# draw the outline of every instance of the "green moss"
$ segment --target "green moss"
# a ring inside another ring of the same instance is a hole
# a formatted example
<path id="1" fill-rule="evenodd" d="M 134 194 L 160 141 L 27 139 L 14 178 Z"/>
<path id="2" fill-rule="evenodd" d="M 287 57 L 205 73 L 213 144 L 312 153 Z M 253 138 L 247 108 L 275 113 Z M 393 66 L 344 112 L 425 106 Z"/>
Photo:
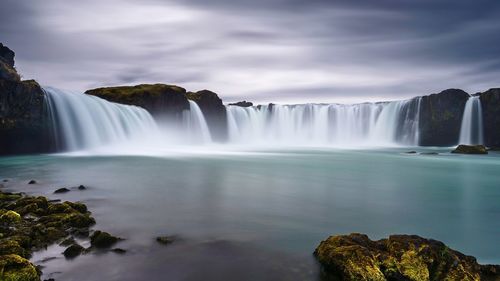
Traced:
<path id="1" fill-rule="evenodd" d="M 1 215 L 0 218 L 0 222 L 5 223 L 15 223 L 21 221 L 21 217 L 19 213 L 15 212 L 16 211 L 9 210 Z"/>
<path id="2" fill-rule="evenodd" d="M 34 265 L 32 264 L 26 259 L 18 255 L 12 254 L 0 256 L 0 280 L 5 281 L 39 281 L 40 279 L 39 275 Z"/>

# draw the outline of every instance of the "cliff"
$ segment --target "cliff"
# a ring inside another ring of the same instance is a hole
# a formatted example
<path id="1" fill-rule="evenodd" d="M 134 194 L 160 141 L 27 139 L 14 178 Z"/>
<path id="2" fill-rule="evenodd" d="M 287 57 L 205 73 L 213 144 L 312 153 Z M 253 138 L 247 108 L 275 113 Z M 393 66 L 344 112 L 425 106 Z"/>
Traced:
<path id="1" fill-rule="evenodd" d="M 470 95 L 464 91 L 459 89 L 448 89 L 439 93 L 421 97 L 419 126 L 420 128 L 420 136 L 419 145 L 426 146 L 451 146 L 456 145 L 459 138 L 464 107 Z"/>
<path id="2" fill-rule="evenodd" d="M 481 102 L 483 115 L 484 133 L 484 141 L 486 146 L 493 147 L 500 147 L 500 88 L 494 88 L 482 93 L 479 93 Z"/>
<path id="3" fill-rule="evenodd" d="M 213 139 L 217 141 L 224 141 L 227 137 L 227 126 L 226 109 L 222 101 L 217 94 L 208 90 L 203 90 L 196 92 L 187 92 L 186 97 L 190 100 L 195 101 L 200 108 L 204 115 L 211 133 Z"/>
<path id="4" fill-rule="evenodd" d="M 89 90 L 84 93 L 99 97 L 109 101 L 123 104 L 140 106 L 144 108 L 157 118 L 169 117 L 180 118 L 183 110 L 189 110 L 189 103 L 185 96 L 186 94 L 186 89 L 177 86 L 162 84 L 142 84 L 140 85 L 132 86 L 106 87 Z"/>
<path id="5" fill-rule="evenodd" d="M 33 80 L 22 81 L 14 66 L 14 52 L 0 43 L 0 151 L 0 155 L 11 154 L 41 153 L 53 151 L 52 145 L 50 129 L 44 98 L 44 93 L 39 84 Z"/>

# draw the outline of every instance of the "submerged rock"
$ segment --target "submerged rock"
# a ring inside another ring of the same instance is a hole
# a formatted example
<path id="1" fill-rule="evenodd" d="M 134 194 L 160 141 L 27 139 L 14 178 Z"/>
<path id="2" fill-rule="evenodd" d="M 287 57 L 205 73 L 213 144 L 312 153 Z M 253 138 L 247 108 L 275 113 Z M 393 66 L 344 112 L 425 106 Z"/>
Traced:
<path id="1" fill-rule="evenodd" d="M 459 145 L 455 150 L 451 151 L 451 153 L 466 154 L 488 154 L 488 152 L 485 146 L 483 145 Z"/>
<path id="2" fill-rule="evenodd" d="M 173 243 L 176 240 L 175 237 L 171 236 L 160 236 L 156 238 L 156 241 L 161 244 L 166 245 Z"/>
<path id="3" fill-rule="evenodd" d="M 54 191 L 55 195 L 56 194 L 69 192 L 70 190 L 67 188 L 60 188 Z"/>
<path id="4" fill-rule="evenodd" d="M 322 266 L 324 276 L 333 280 L 345 280 L 349 281 L 366 280 L 407 280 L 416 281 L 439 280 L 462 280 L 466 281 L 489 280 L 499 280 L 500 276 L 500 266 L 486 265 L 479 265 L 474 257 L 468 256 L 449 248 L 441 242 L 412 235 L 393 235 L 388 238 L 375 241 L 370 240 L 367 235 L 355 233 L 348 235 L 331 236 L 317 247 L 314 254 Z"/>
<path id="5" fill-rule="evenodd" d="M 424 155 L 439 155 L 439 153 L 437 152 L 422 152 L 419 154 Z"/>
<path id="6" fill-rule="evenodd" d="M 113 252 L 117 254 L 125 254 L 127 251 L 125 249 L 119 248 L 115 248 L 111 250 Z"/>
<path id="7" fill-rule="evenodd" d="M 87 188 L 83 185 L 79 185 L 78 188 L 80 190 L 86 190 Z"/>
<path id="8" fill-rule="evenodd" d="M 119 241 L 123 239 L 113 236 L 109 233 L 97 230 L 92 234 L 90 238 L 91 242 L 91 245 L 96 248 L 108 248 L 112 246 Z"/>
<path id="9" fill-rule="evenodd" d="M 31 180 L 27 183 L 30 184 L 35 184 L 38 182 L 34 180 Z"/>

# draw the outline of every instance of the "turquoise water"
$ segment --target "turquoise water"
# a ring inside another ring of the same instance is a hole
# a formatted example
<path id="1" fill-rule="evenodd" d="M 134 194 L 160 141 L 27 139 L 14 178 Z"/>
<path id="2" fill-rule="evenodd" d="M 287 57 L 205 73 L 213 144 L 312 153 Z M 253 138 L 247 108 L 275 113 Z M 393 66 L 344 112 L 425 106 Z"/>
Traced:
<path id="1" fill-rule="evenodd" d="M 9 179 L 4 188 L 69 200 L 79 200 L 88 204 L 98 223 L 96 227 L 126 238 L 119 246 L 129 250 L 124 257 L 111 253 L 83 256 L 69 262 L 60 256 L 61 249 L 53 247 L 32 257 L 35 262 L 52 255 L 58 258 L 43 263 L 45 276 L 69 280 L 134 280 L 147 277 L 151 280 L 225 280 L 317 280 L 318 267 L 311 254 L 319 242 L 330 235 L 357 232 L 367 233 L 373 240 L 395 233 L 414 234 L 443 241 L 450 247 L 477 258 L 480 263 L 500 263 L 500 154 L 494 152 L 484 156 L 448 154 L 448 149 L 426 149 L 443 153 L 439 155 L 416 155 L 402 153 L 409 149 L 364 150 L 288 149 L 238 152 L 223 152 L 189 153 L 158 157 L 134 156 L 101 156 L 47 155 L 0 158 L 0 177 Z M 180 241 L 172 246 L 160 247 L 153 241 L 156 235 L 178 235 Z M 61 195 L 51 194 L 56 188 L 80 185 L 88 186 L 88 190 L 71 192 Z M 40 184 L 27 185 L 29 179 L 36 179 Z"/>

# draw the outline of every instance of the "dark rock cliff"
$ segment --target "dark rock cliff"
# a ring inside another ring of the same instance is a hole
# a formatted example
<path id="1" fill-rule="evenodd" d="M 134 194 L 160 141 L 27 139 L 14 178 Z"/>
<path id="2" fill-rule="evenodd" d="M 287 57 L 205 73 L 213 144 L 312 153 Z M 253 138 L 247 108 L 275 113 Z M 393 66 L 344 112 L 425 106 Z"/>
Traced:
<path id="1" fill-rule="evenodd" d="M 448 89 L 436 94 L 421 97 L 419 128 L 420 126 L 420 139 L 419 144 L 423 146 L 452 146 L 457 144 L 459 138 L 462 118 L 465 105 L 470 95 L 461 89 Z"/>
<path id="2" fill-rule="evenodd" d="M 493 147 L 500 147 L 500 88 L 494 88 L 479 94 L 482 107 L 483 116 L 484 132 L 484 141 L 486 146 Z"/>
<path id="3" fill-rule="evenodd" d="M 0 43 L 0 155 L 13 154 L 40 153 L 48 152 L 52 151 L 51 132 L 44 99 L 44 93 L 40 86 L 36 81 L 32 80 L 21 81 L 19 76 L 14 67 L 14 52 Z"/>
<path id="4" fill-rule="evenodd" d="M 227 126 L 226 109 L 222 101 L 217 94 L 208 90 L 204 90 L 196 92 L 188 92 L 186 95 L 189 100 L 195 101 L 200 108 L 203 113 L 205 117 L 212 136 L 212 139 L 216 141 L 224 141 L 227 137 Z"/>
<path id="5" fill-rule="evenodd" d="M 185 89 L 174 85 L 158 84 L 140 84 L 142 85 L 130 86 L 106 87 L 89 90 L 84 93 L 99 97 L 109 101 L 123 104 L 140 106 L 144 108 L 157 118 L 169 117 L 170 118 L 181 118 L 183 110 L 189 110 L 189 103 L 185 95 L 186 91 Z"/>

